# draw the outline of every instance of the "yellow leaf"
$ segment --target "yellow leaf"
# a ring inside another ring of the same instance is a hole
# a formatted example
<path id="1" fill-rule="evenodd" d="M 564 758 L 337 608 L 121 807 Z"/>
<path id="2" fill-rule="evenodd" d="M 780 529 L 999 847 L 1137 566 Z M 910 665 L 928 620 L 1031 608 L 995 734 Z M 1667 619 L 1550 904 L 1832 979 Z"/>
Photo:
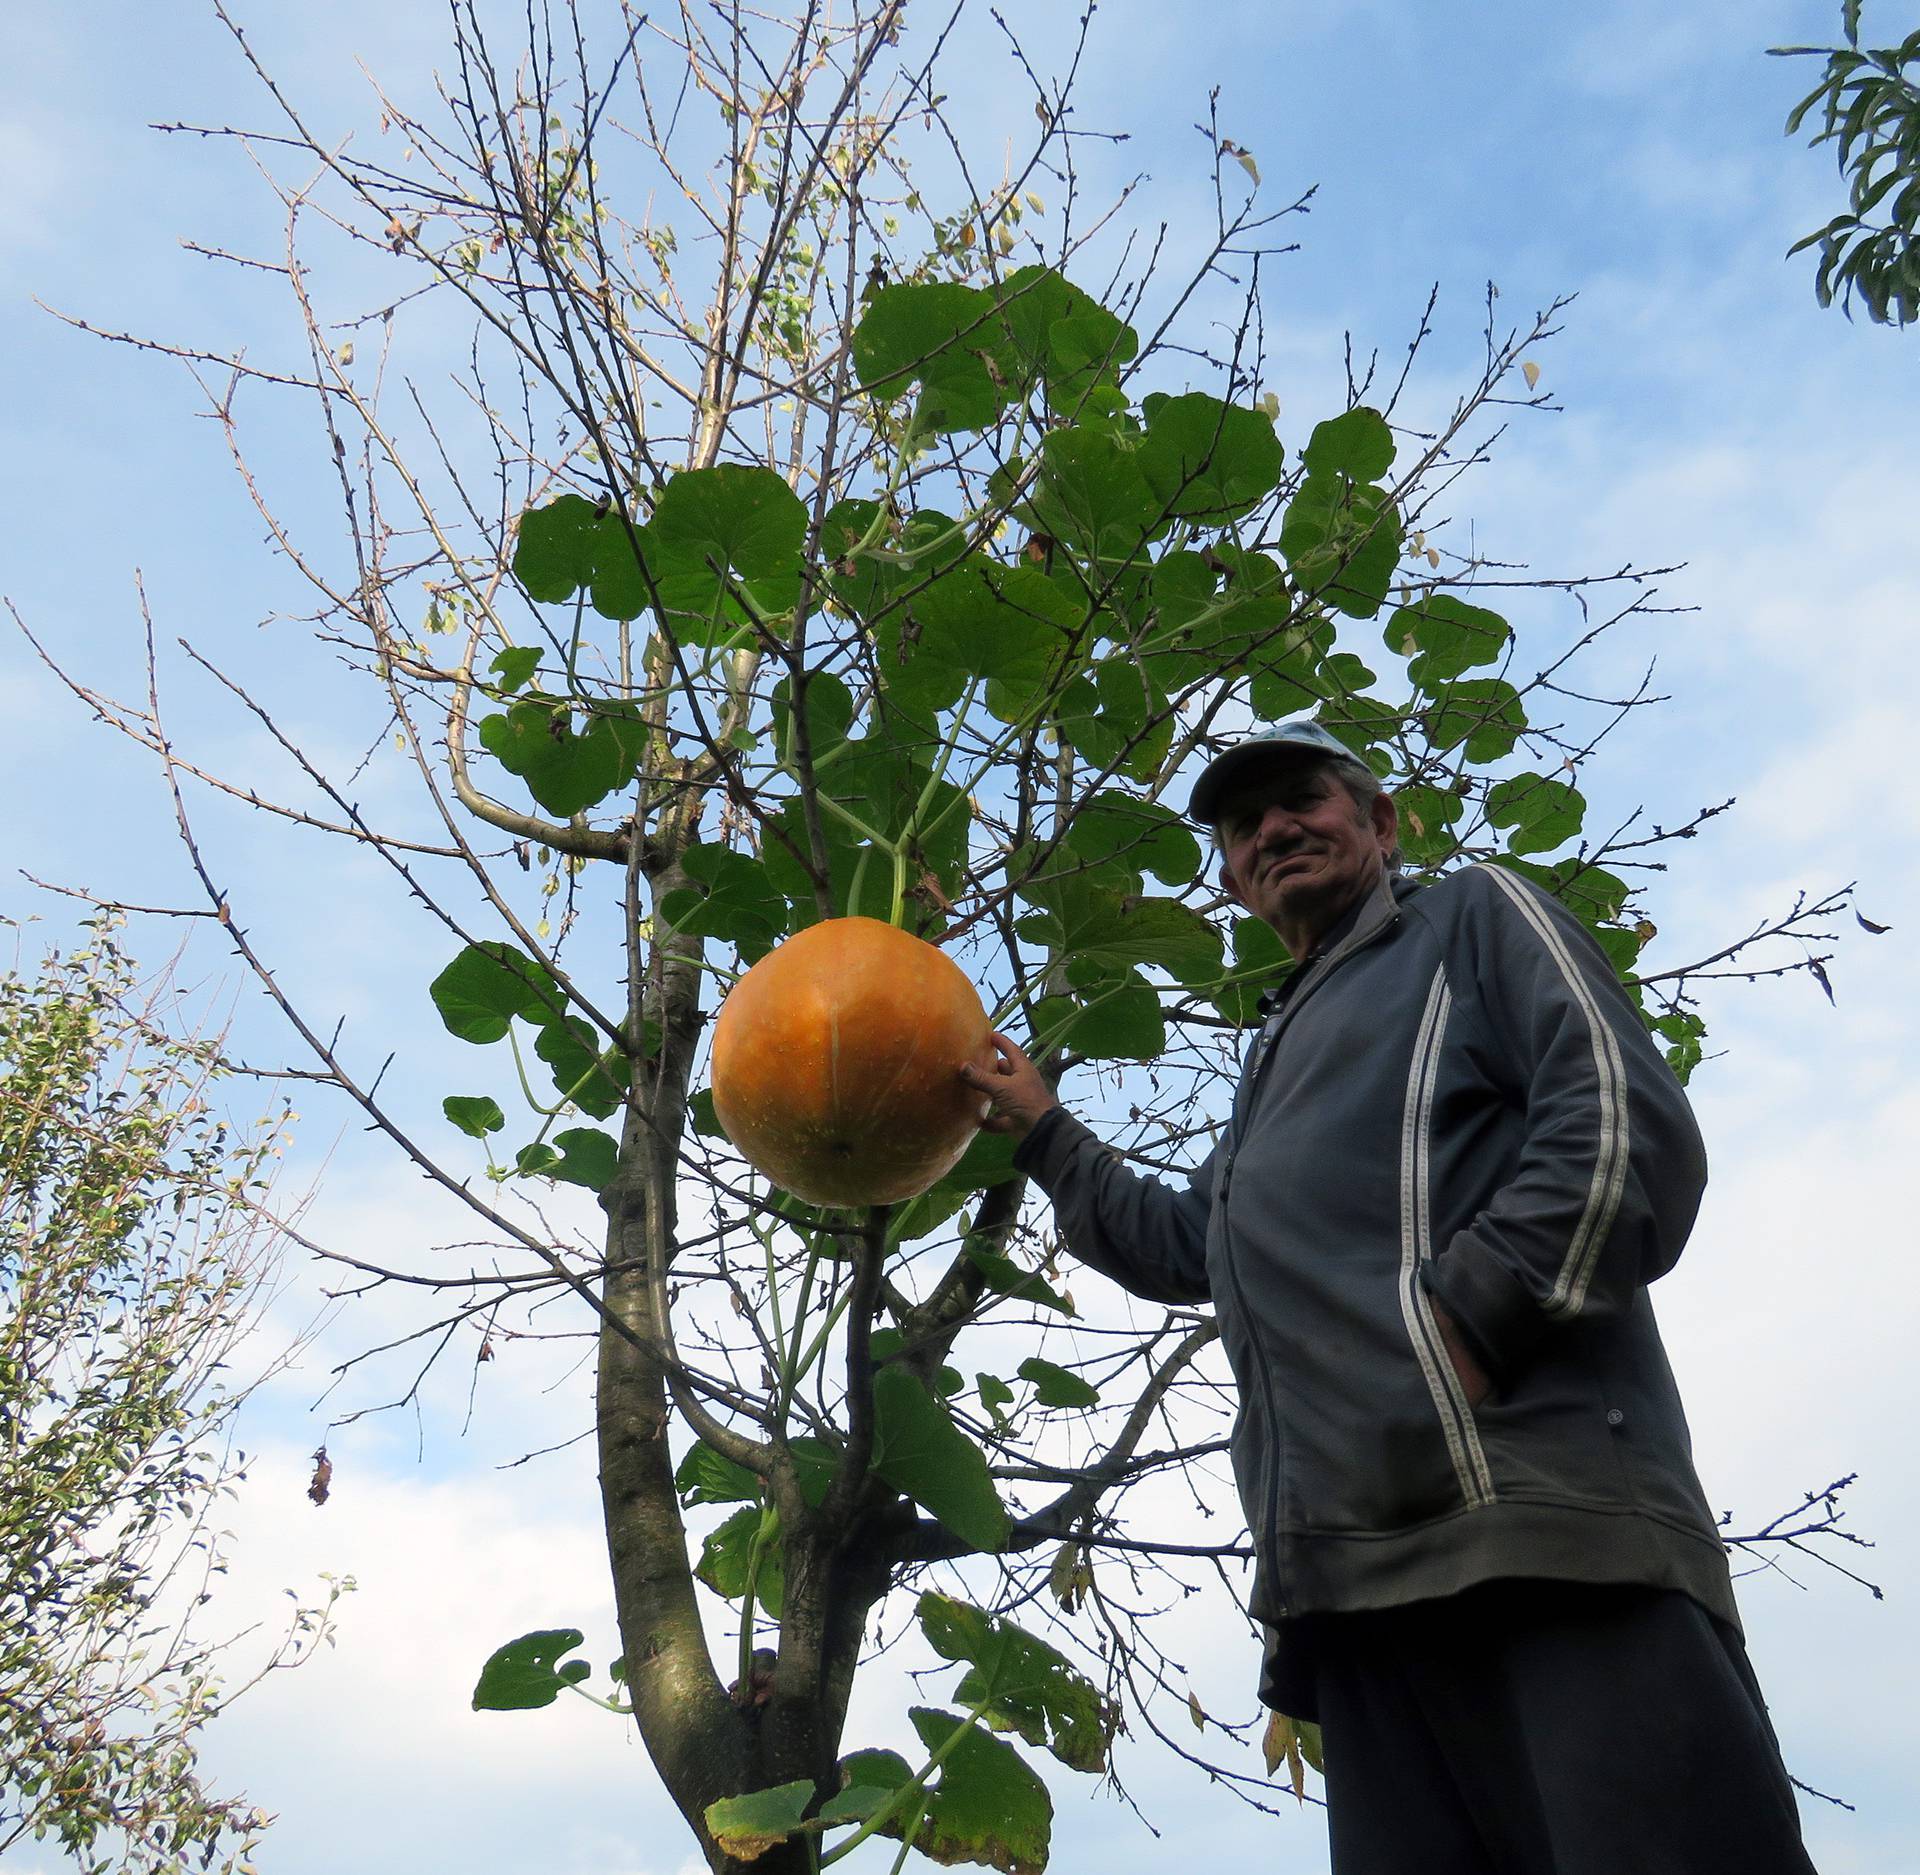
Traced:
<path id="1" fill-rule="evenodd" d="M 1067 1613 L 1074 1612 L 1078 1599 L 1078 1545 L 1066 1542 L 1057 1552 L 1050 1569 L 1050 1586 L 1056 1598 Z"/>
<path id="2" fill-rule="evenodd" d="M 1237 159 L 1248 174 L 1257 187 L 1261 180 L 1259 169 L 1253 155 L 1243 148 L 1236 151 Z"/>
<path id="3" fill-rule="evenodd" d="M 1190 1690 L 1187 1703 L 1190 1716 L 1196 1730 L 1204 1730 L 1207 1720 L 1207 1716 L 1196 1695 Z"/>
<path id="4" fill-rule="evenodd" d="M 1439 569 L 1441 557 L 1437 549 L 1429 547 L 1426 551 L 1426 558 L 1431 569 Z"/>
<path id="5" fill-rule="evenodd" d="M 1540 367 L 1530 359 L 1522 363 L 1521 370 L 1530 391 L 1537 386 L 1540 375 Z"/>
<path id="6" fill-rule="evenodd" d="M 1045 212 L 1044 204 L 1041 198 L 1034 192 L 1030 191 L 1025 193 L 1024 199 L 1029 208 L 1037 214 Z"/>
<path id="7" fill-rule="evenodd" d="M 1280 413 L 1280 400 L 1276 392 L 1268 391 L 1258 399 L 1256 407 L 1273 423 L 1277 423 Z"/>
<path id="8" fill-rule="evenodd" d="M 1267 1774 L 1271 1777 L 1285 1759 L 1293 1736 L 1292 1720 L 1286 1715 L 1275 1710 L 1271 1715 L 1264 1735 L 1262 1748 Z"/>
<path id="9" fill-rule="evenodd" d="M 352 341 L 347 341 L 340 346 L 336 354 L 337 363 L 344 368 L 353 364 L 354 354 L 354 345 Z"/>
<path id="10" fill-rule="evenodd" d="M 969 222 L 960 231 L 960 241 L 963 248 L 970 249 L 974 246 L 977 238 L 977 232 L 973 223 Z"/>
<path id="11" fill-rule="evenodd" d="M 1010 226 L 1003 221 L 996 229 L 996 244 L 1002 254 L 1010 254 L 1015 245 L 1016 238 Z"/>
<path id="12" fill-rule="evenodd" d="M 1642 918 L 1634 926 L 1635 934 L 1643 944 L 1657 935 L 1657 927 L 1650 919 Z"/>

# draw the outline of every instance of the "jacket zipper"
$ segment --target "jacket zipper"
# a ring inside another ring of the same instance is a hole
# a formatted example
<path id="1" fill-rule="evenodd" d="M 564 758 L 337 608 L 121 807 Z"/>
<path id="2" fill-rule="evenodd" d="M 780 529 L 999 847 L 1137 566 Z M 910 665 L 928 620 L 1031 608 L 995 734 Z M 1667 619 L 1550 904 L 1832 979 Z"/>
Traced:
<path id="1" fill-rule="evenodd" d="M 1378 941 L 1400 921 L 1397 903 L 1379 925 L 1362 939 L 1330 954 L 1319 977 L 1304 982 L 1267 1023 L 1245 1078 L 1245 1099 L 1236 1101 L 1237 1123 L 1222 1174 L 1218 1197 L 1227 1271 L 1243 1320 L 1253 1323 L 1232 1245 L 1228 1211 L 1234 1162 L 1238 1154 L 1242 1124 L 1251 1118 L 1265 1074 L 1283 1032 L 1304 1004 L 1343 963 Z M 1267 1416 L 1268 1446 L 1264 1520 L 1267 1552 L 1276 1594 L 1274 1613 L 1279 1616 L 1287 1615 L 1285 1578 L 1278 1561 L 1280 1473 L 1280 1422 L 1270 1369 L 1265 1361 L 1256 1361 Z M 1391 875 L 1382 889 L 1391 892 Z"/>

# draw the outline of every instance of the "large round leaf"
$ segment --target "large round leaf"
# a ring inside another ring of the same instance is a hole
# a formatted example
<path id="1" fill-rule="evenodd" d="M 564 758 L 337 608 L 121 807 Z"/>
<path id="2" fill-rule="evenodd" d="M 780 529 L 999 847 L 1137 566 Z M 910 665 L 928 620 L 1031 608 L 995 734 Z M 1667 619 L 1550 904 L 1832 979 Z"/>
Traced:
<path id="1" fill-rule="evenodd" d="M 1179 396 L 1149 395 L 1141 404 L 1148 426 L 1138 452 L 1139 467 L 1164 510 L 1178 516 L 1220 521 L 1246 512 L 1277 486 L 1283 467 L 1283 450 L 1271 422 L 1261 412 L 1229 404 L 1202 392 Z"/>
<path id="2" fill-rule="evenodd" d="M 504 1038 L 514 1015 L 543 1026 L 565 1012 L 566 999 L 547 968 L 507 942 L 491 941 L 465 948 L 434 980 L 429 991 L 447 1029 L 461 1039 L 482 1045 Z"/>

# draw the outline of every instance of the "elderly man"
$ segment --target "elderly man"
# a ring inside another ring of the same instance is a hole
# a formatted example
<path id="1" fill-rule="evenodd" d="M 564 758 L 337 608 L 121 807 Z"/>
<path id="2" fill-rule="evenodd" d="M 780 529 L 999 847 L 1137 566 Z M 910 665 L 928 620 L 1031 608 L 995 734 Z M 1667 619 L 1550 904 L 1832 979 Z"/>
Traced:
<path id="1" fill-rule="evenodd" d="M 1021 1137 L 1015 1161 L 1047 1191 L 1068 1249 L 1138 1295 L 1170 1303 L 1212 1302 L 1241 1397 L 1232 1459 L 1257 1558 L 1250 1608 L 1270 1636 L 1262 1697 L 1323 1727 L 1333 1865 L 1340 1875 L 1808 1875 L 1791 1788 L 1741 1642 L 1725 1552 L 1691 1463 L 1688 1432 L 1646 1290 L 1679 1257 L 1704 1187 L 1705 1159 L 1687 1102 L 1601 951 L 1563 907 L 1508 870 L 1472 865 L 1422 887 L 1395 871 L 1396 809 L 1371 772 L 1314 721 L 1269 728 L 1214 759 L 1194 788 L 1189 812 L 1217 838 L 1224 891 L 1279 934 L 1296 966 L 1270 996 L 1219 1142 L 1182 1191 L 1134 1174 L 1063 1107 L 1019 1047 L 1000 1036 L 998 1073 L 961 1072 L 992 1099 L 991 1128 Z"/>

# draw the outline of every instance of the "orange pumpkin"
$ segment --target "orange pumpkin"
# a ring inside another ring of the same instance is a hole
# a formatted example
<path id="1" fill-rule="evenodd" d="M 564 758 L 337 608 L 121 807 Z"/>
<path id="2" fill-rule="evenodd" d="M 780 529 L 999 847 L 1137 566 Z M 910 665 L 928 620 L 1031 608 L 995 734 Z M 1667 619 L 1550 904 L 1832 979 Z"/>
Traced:
<path id="1" fill-rule="evenodd" d="M 956 1074 L 960 1063 L 994 1064 L 990 1022 L 975 989 L 960 969 L 933 945 L 876 919 L 851 915 L 804 928 L 754 965 L 732 988 L 717 1017 L 710 1056 L 714 1110 L 728 1137 L 750 1162 L 794 1196 L 822 1205 L 849 1206 L 899 1202 L 923 1193 L 959 1160 L 984 1118 L 984 1102 Z"/>

